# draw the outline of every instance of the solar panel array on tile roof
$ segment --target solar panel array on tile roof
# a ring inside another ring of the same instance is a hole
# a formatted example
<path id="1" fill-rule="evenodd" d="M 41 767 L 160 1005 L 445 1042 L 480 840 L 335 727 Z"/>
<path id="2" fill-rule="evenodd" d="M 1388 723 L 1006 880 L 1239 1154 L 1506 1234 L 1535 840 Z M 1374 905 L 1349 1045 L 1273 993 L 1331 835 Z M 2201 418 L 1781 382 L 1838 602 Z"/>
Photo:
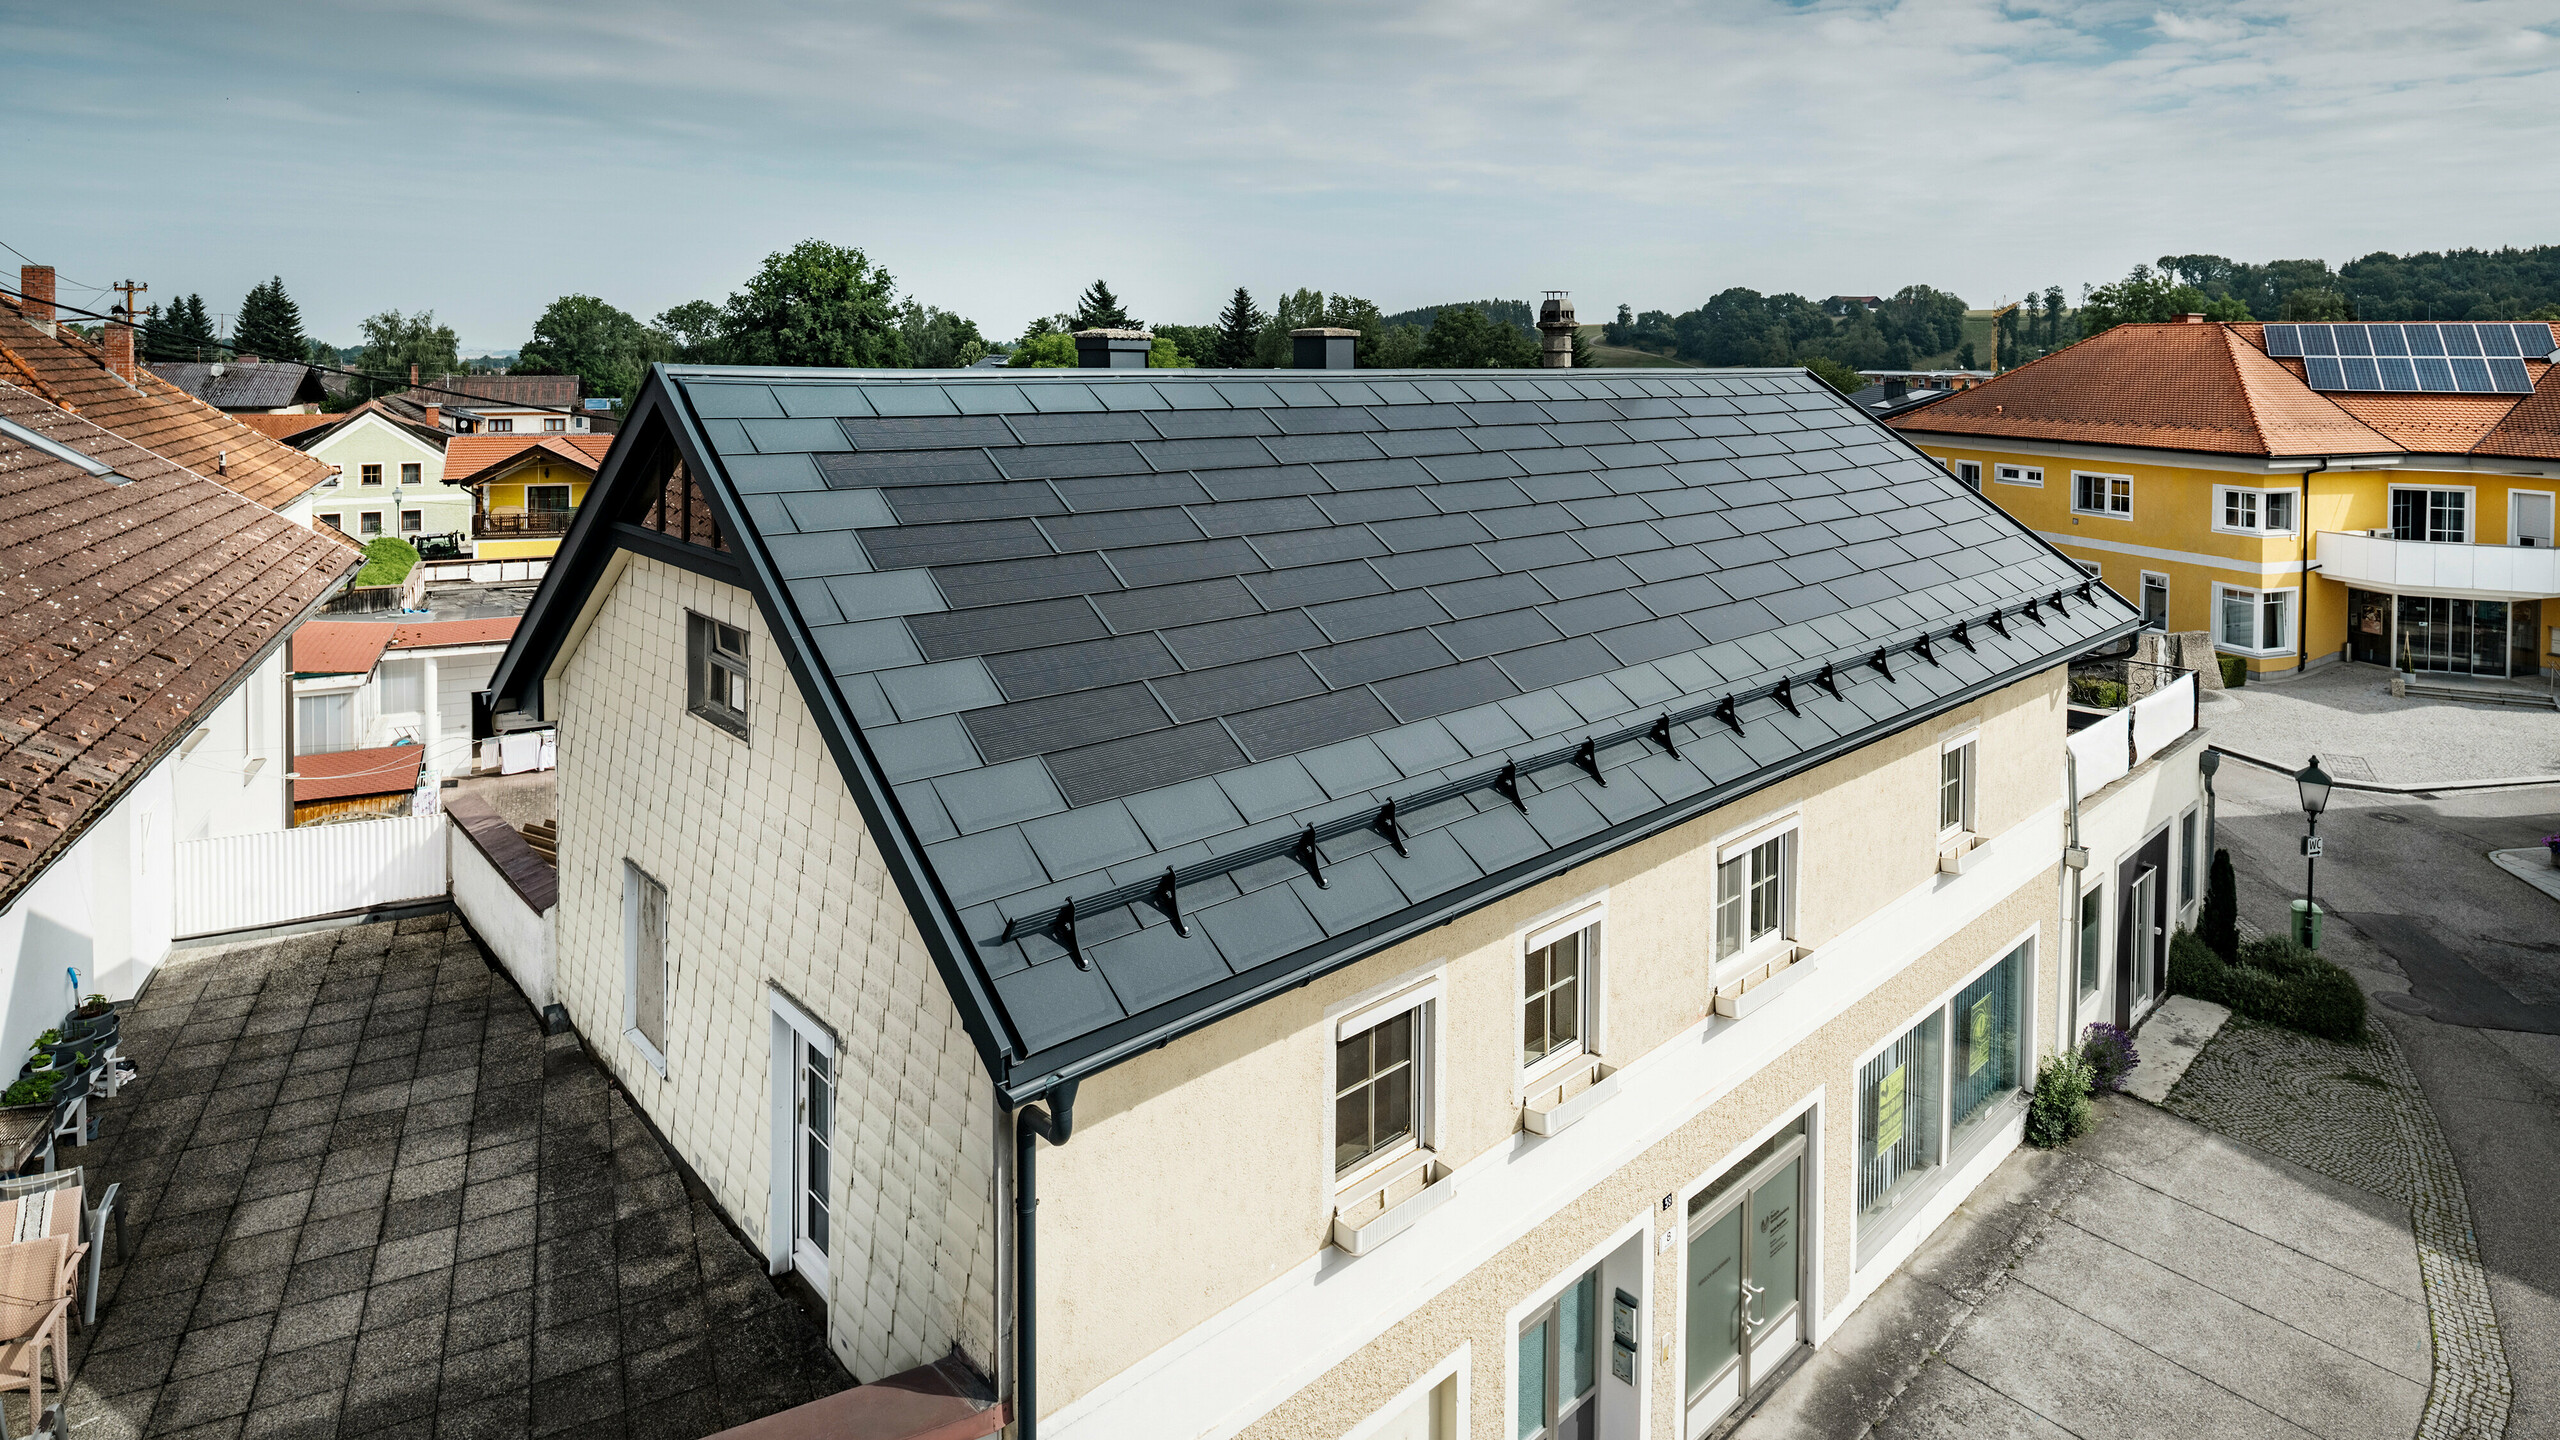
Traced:
<path id="1" fill-rule="evenodd" d="M 2534 389 L 2524 359 L 2545 359 L 2553 352 L 2553 330 L 2545 323 L 2390 323 L 2268 324 L 2264 332 L 2268 355 L 2302 360 L 2308 385 L 2317 391 L 2524 394 Z"/>
<path id="2" fill-rule="evenodd" d="M 1375 373 L 1320 379 L 1215 372 L 932 379 L 669 371 L 958 915 L 1023 1052 L 1091 1053 L 1392 940 L 1395 923 L 1610 848 L 1985 685 L 2055 663 L 2132 620 L 2120 599 L 2083 600 L 2078 570 L 1800 371 L 1649 377 Z M 1870 667 L 1874 652 L 1962 621 L 1965 639 Z M 1395 835 L 1369 822 L 1392 799 Z M 1736 695 L 1730 726 L 1707 711 Z"/>

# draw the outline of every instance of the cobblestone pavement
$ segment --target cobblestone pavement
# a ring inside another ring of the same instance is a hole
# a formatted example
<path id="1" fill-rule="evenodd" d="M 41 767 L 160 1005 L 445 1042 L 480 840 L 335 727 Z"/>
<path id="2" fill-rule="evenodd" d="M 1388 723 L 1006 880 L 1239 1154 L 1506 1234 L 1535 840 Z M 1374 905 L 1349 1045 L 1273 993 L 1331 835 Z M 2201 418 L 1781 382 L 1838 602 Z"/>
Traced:
<path id="1" fill-rule="evenodd" d="M 80 1340 L 69 1414 L 77 1439 L 290 1437 L 701 1436 L 847 1386 L 816 1328 L 679 1178 L 662 1149 L 570 1037 L 543 1038 L 527 1006 L 450 916 L 315 933 L 176 959 L 157 976 L 122 1031 L 144 1083 L 100 1107 L 101 1138 L 62 1159 L 88 1167 L 91 1186 L 120 1181 L 132 1253 L 108 1270 L 99 1324 Z"/>
<path id="2" fill-rule="evenodd" d="M 2311 754 L 2347 756 L 2353 763 L 2332 773 L 2397 785 L 2560 774 L 2560 711 L 2517 706 L 2492 706 L 2390 696 L 2388 671 L 2369 666 L 2336 663 L 2295 680 L 2250 685 L 2207 697 L 2200 714 L 2213 742 L 2270 761 L 2299 766 Z"/>
<path id="3" fill-rule="evenodd" d="M 2191 1067 L 2164 1107 L 2206 1127 L 2319 1173 L 2409 1206 L 2431 1322 L 2434 1369 L 2418 1435 L 2423 1440 L 2496 1440 L 2504 1434 L 2513 1402 L 2513 1384 L 2459 1169 L 2435 1118 L 2391 1033 L 2377 1023 L 2366 1046 L 2329 1042 L 2234 1017 Z"/>

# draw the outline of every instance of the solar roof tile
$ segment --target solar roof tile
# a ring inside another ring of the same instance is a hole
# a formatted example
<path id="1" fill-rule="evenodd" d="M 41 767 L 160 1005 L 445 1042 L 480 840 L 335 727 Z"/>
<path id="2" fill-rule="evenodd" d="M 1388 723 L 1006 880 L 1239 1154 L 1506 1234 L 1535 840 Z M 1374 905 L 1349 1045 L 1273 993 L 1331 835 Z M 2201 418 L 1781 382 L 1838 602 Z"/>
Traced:
<path id="1" fill-rule="evenodd" d="M 973 565 L 937 566 L 931 573 L 953 607 L 1008 604 L 1094 593 L 1117 588 L 1117 582 L 1100 558 L 1091 554 L 1058 556 L 1045 555 Z"/>
<path id="2" fill-rule="evenodd" d="M 1013 417 L 1010 422 L 1010 436 L 992 435 L 965 442 L 987 446 L 1010 446 L 1018 442 L 1023 445 L 1086 444 L 1120 441 L 1156 441 L 1158 432 L 1145 415 L 1125 413 L 1086 413 L 1078 414 L 1030 414 Z"/>
<path id="3" fill-rule="evenodd" d="M 1241 539 L 1231 538 L 1108 552 L 1106 558 L 1123 581 L 1130 587 L 1166 584 L 1266 569 L 1250 545 Z"/>
<path id="4" fill-rule="evenodd" d="M 839 422 L 842 436 L 854 448 L 861 451 L 944 450 L 1016 445 L 1015 432 L 998 416 L 871 417 L 867 401 L 864 408 Z M 805 397 L 851 393 L 839 388 L 803 387 L 798 393 Z M 785 401 L 795 410 L 815 403 L 813 398 Z"/>
<path id="5" fill-rule="evenodd" d="M 1432 627 L 1439 640 L 1462 659 L 1472 659 L 1547 643 L 1561 638 L 1561 632 L 1533 609 L 1522 609 L 1498 614 L 1489 614 Z"/>
<path id="6" fill-rule="evenodd" d="M 1377 682 L 1372 688 L 1401 721 L 1433 718 L 1517 693 L 1517 689 L 1490 660 L 1476 659 L 1462 664 Z"/>
<path id="7" fill-rule="evenodd" d="M 1624 592 L 1608 591 L 1544 607 L 1544 615 L 1562 632 L 1569 635 L 1589 634 L 1599 630 L 1637 623 L 1654 617 L 1636 597 Z"/>
<path id="8" fill-rule="evenodd" d="M 1005 478 L 983 452 L 974 450 L 934 451 L 841 452 L 816 454 L 812 459 L 825 485 L 838 488 L 873 488 L 889 485 L 921 485 L 990 482 Z"/>
<path id="9" fill-rule="evenodd" d="M 1176 508 L 1118 510 L 1086 514 L 1046 514 L 1038 523 L 1052 546 L 1061 552 L 1114 549 L 1203 539 L 1202 531 L 1186 511 Z"/>
<path id="10" fill-rule="evenodd" d="M 1045 761 L 1070 804 L 1078 806 L 1158 789 L 1178 781 L 1233 771 L 1248 762 L 1242 751 L 1217 722 L 1202 722 L 1048 754 Z"/>
<path id="11" fill-rule="evenodd" d="M 1420 517 L 1438 517 L 1441 513 L 1422 490 L 1414 488 L 1391 488 L 1322 496 L 1314 501 L 1332 523 L 1345 525 Z"/>
<path id="12" fill-rule="evenodd" d="M 940 660 L 1041 646 L 1055 646 L 1103 635 L 1107 631 L 1086 598 L 1076 598 L 938 613 L 938 606 L 909 614 L 907 624 L 925 658 Z M 839 605 L 848 609 L 848 618 L 860 618 L 853 610 L 874 608 L 877 603 L 898 601 L 907 586 L 920 581 L 930 588 L 930 580 L 919 572 L 892 572 L 879 576 L 845 577 L 848 581 L 875 582 L 883 587 L 876 591 L 867 586 L 838 592 Z"/>
<path id="13" fill-rule="evenodd" d="M 1198 669 L 1224 665 L 1326 643 L 1326 636 L 1305 612 L 1295 610 L 1239 617 L 1164 631 L 1162 637 L 1187 668 Z"/>
<path id="14" fill-rule="evenodd" d="M 1500 611 L 1517 609 L 1545 602 L 1552 597 L 1537 581 L 1526 575 L 1499 575 L 1432 588 L 1431 595 L 1452 618 L 1464 620 Z"/>
<path id="15" fill-rule="evenodd" d="M 1225 577 L 1215 579 L 1093 596 L 1091 602 L 1115 631 L 1126 633 L 1226 618 L 1253 613 L 1262 608 L 1239 580 Z"/>
<path id="16" fill-rule="evenodd" d="M 1176 720 L 1182 722 L 1235 714 L 1323 692 L 1325 684 L 1296 653 L 1244 661 L 1216 668 L 1166 676 L 1155 680 L 1154 690 Z"/>
<path id="17" fill-rule="evenodd" d="M 986 665 L 1007 699 L 1019 701 L 1173 674 L 1181 669 L 1157 637 L 1141 634 L 1071 643 L 1053 644 L 988 656 Z M 1008 613 L 1000 610 L 960 612 L 965 615 Z"/>
<path id="18" fill-rule="evenodd" d="M 1247 577 L 1242 581 L 1266 607 L 1275 608 L 1308 605 L 1382 592 L 1388 587 L 1373 568 L 1355 560 L 1337 563 L 1279 570 Z"/>
<path id="19" fill-rule="evenodd" d="M 1447 618 L 1444 611 L 1425 593 L 1408 590 L 1308 607 L 1306 612 L 1333 642 L 1353 640 L 1434 623 Z"/>
<path id="20" fill-rule="evenodd" d="M 980 751 L 990 764 L 1165 729 L 1171 726 L 1163 708 L 1144 684 L 1131 683 L 1055 694 L 968 713 L 960 718 Z"/>
<path id="21" fill-rule="evenodd" d="M 1451 664 L 1455 659 L 1428 630 L 1404 630 L 1306 651 L 1306 657 L 1331 685 L 1339 689 Z"/>
<path id="22" fill-rule="evenodd" d="M 1249 755 L 1259 759 L 1292 755 L 1385 730 L 1396 724 L 1393 717 L 1367 690 L 1353 689 L 1326 693 L 1227 716 L 1227 727 Z"/>
<path id="23" fill-rule="evenodd" d="M 1208 502 L 1210 495 L 1189 475 L 1131 475 L 1054 480 L 1047 484 L 1073 511 L 1088 512 Z"/>

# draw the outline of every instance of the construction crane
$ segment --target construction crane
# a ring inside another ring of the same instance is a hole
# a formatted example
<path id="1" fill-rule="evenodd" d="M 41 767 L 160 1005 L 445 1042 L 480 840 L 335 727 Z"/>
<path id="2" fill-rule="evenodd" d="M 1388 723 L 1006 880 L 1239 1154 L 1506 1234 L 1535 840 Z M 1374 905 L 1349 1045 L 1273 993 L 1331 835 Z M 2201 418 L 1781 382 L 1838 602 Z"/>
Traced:
<path id="1" fill-rule="evenodd" d="M 2022 301 L 2012 301 L 1993 310 L 1990 315 L 1993 369 L 1996 374 L 2002 369 L 2000 351 L 2000 324 L 2002 317 L 2020 307 Z"/>

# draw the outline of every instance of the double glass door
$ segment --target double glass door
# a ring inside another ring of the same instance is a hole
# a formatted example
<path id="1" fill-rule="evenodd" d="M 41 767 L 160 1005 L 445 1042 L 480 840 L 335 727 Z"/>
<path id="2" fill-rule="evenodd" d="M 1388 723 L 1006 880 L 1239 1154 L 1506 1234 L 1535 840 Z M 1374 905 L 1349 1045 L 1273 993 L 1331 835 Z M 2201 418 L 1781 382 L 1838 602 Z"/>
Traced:
<path id="1" fill-rule="evenodd" d="M 2506 602 L 2402 595 L 2397 600 L 2401 668 L 2416 671 L 2499 677 L 2508 675 L 2510 605 Z"/>
<path id="2" fill-rule="evenodd" d="M 1771 1153 L 1746 1162 L 1735 1184 L 1712 1187 L 1690 1205 L 1687 1258 L 1686 1353 L 1687 1436 L 1696 1437 L 1712 1427 L 1774 1370 L 1801 1339 L 1801 1222 L 1803 1137 L 1797 1134 L 1786 1137 Z"/>

